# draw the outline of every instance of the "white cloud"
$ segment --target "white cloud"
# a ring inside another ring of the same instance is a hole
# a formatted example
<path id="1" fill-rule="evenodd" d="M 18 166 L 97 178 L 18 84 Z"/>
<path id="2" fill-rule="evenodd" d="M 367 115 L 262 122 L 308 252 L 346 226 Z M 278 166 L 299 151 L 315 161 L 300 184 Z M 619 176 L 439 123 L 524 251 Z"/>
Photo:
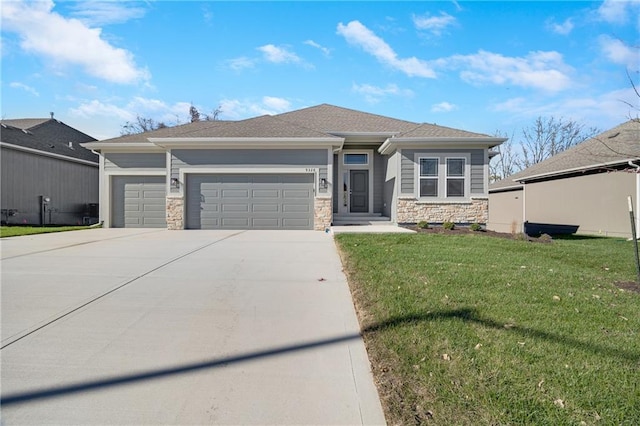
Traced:
<path id="1" fill-rule="evenodd" d="M 604 0 L 598 9 L 598 14 L 601 19 L 609 23 L 620 24 L 626 23 L 629 17 L 635 16 L 637 18 L 639 12 L 640 0 Z"/>
<path id="2" fill-rule="evenodd" d="M 640 64 L 640 48 L 630 46 L 618 39 L 613 38 L 607 35 L 602 35 L 597 39 L 602 53 L 612 62 L 616 64 L 620 64 L 632 69 L 636 69 Z"/>
<path id="3" fill-rule="evenodd" d="M 574 27 L 573 22 L 571 18 L 567 18 L 563 23 L 557 23 L 552 20 L 547 21 L 547 28 L 554 33 L 562 35 L 566 35 L 570 34 Z"/>
<path id="4" fill-rule="evenodd" d="M 401 89 L 395 84 L 389 84 L 385 87 L 379 87 L 367 84 L 358 85 L 354 83 L 352 87 L 353 92 L 365 95 L 365 100 L 370 103 L 376 103 L 386 96 L 398 96 L 411 97 L 414 93 L 408 89 Z"/>
<path id="5" fill-rule="evenodd" d="M 98 118 L 103 117 L 111 119 L 115 117 L 123 124 L 126 122 L 135 120 L 137 116 L 148 118 L 171 125 L 189 122 L 189 111 L 190 103 L 180 101 L 173 104 L 168 104 L 162 100 L 139 97 L 134 97 L 122 106 L 114 102 L 104 102 L 100 100 L 83 101 L 78 107 L 69 109 L 71 114 L 82 118 Z"/>
<path id="6" fill-rule="evenodd" d="M 52 11 L 54 2 L 48 1 L 28 2 L 13 1 L 2 3 L 2 22 L 3 30 L 18 33 L 21 39 L 21 48 L 27 52 L 36 54 L 47 58 L 58 65 L 71 65 L 80 66 L 87 73 L 93 76 L 113 83 L 130 84 L 148 80 L 150 76 L 148 71 L 136 65 L 132 53 L 124 49 L 112 46 L 102 38 L 101 29 L 89 27 L 78 19 L 68 19 Z"/>
<path id="7" fill-rule="evenodd" d="M 124 23 L 130 20 L 142 18 L 146 14 L 146 9 L 139 7 L 140 3 L 136 2 L 93 1 L 77 2 L 71 7 L 72 11 L 72 15 L 80 20 L 88 26 L 100 26 Z"/>
<path id="8" fill-rule="evenodd" d="M 308 45 L 318 49 L 322 51 L 325 56 L 329 56 L 331 50 L 319 44 L 312 40 L 307 40 L 303 43 L 306 45 Z"/>
<path id="9" fill-rule="evenodd" d="M 345 25 L 339 23 L 337 27 L 337 33 L 345 38 L 349 43 L 359 47 L 376 58 L 380 62 L 402 72 L 411 77 L 414 76 L 428 78 L 435 78 L 436 75 L 427 62 L 420 60 L 415 57 L 405 58 L 398 58 L 397 54 L 387 43 L 358 21 L 352 21 Z"/>
<path id="10" fill-rule="evenodd" d="M 37 97 L 40 95 L 38 91 L 34 88 L 23 83 L 19 82 L 11 82 L 10 85 L 11 88 L 14 88 L 23 90 Z"/>
<path id="11" fill-rule="evenodd" d="M 263 53 L 265 59 L 270 62 L 277 63 L 298 63 L 302 60 L 294 53 L 290 51 L 284 47 L 279 47 L 272 44 L 269 44 L 256 48 Z"/>
<path id="12" fill-rule="evenodd" d="M 223 119 L 238 120 L 263 115 L 274 115 L 291 110 L 291 104 L 288 100 L 281 98 L 265 96 L 259 101 L 251 100 L 225 99 L 220 102 L 220 117 Z"/>
<path id="13" fill-rule="evenodd" d="M 225 61 L 226 65 L 233 70 L 238 71 L 248 68 L 253 68 L 255 65 L 255 61 L 252 59 L 244 56 L 242 57 L 235 58 Z"/>
<path id="14" fill-rule="evenodd" d="M 457 109 L 457 106 L 448 102 L 443 102 L 436 104 L 432 105 L 431 110 L 431 112 L 449 112 Z"/>
<path id="15" fill-rule="evenodd" d="M 534 51 L 523 57 L 510 57 L 482 50 L 475 54 L 469 55 L 456 55 L 438 60 L 437 64 L 446 67 L 457 69 L 461 69 L 460 76 L 463 80 L 471 84 L 485 84 L 510 85 L 540 89 L 550 92 L 559 92 L 572 86 L 570 74 L 574 69 L 564 63 L 562 55 L 554 51 Z"/>
<path id="16" fill-rule="evenodd" d="M 455 24 L 456 22 L 456 18 L 444 12 L 440 12 L 440 16 L 432 16 L 428 14 L 421 16 L 413 15 L 412 19 L 416 28 L 419 30 L 426 30 L 437 36 L 440 36 L 446 28 Z"/>

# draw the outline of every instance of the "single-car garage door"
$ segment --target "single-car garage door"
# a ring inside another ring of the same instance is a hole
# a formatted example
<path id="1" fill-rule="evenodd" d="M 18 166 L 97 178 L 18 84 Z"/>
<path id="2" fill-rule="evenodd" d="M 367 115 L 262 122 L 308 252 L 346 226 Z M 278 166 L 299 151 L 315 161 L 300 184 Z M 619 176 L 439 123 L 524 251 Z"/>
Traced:
<path id="1" fill-rule="evenodd" d="M 187 180 L 187 214 L 186 227 L 192 229 L 313 229 L 314 178 L 312 174 L 251 174 L 247 175 L 221 174 L 211 175 L 189 174 Z"/>
<path id="2" fill-rule="evenodd" d="M 114 176 L 112 182 L 113 191 L 112 202 L 112 227 L 151 228 L 166 227 L 166 185 L 164 176 Z"/>

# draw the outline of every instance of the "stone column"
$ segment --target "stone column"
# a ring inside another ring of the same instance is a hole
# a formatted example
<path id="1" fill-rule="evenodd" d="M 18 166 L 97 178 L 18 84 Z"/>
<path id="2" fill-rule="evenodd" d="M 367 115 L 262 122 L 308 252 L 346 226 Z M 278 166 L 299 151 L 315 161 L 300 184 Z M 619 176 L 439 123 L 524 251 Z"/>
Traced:
<path id="1" fill-rule="evenodd" d="M 170 230 L 180 230 L 184 229 L 184 222 L 183 218 L 184 210 L 184 198 L 180 196 L 171 195 L 166 198 L 166 216 L 167 228 Z"/>
<path id="2" fill-rule="evenodd" d="M 323 231 L 331 226 L 332 218 L 333 215 L 332 210 L 332 198 L 320 198 L 316 197 L 314 201 L 314 230 L 318 230 Z"/>

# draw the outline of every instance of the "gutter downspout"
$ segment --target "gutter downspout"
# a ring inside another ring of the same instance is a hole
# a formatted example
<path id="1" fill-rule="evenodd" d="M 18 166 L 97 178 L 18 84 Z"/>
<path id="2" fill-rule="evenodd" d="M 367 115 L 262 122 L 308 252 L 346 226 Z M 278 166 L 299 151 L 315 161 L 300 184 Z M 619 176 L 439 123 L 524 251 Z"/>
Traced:
<path id="1" fill-rule="evenodd" d="M 640 165 L 635 164 L 633 160 L 629 160 L 628 165 L 636 168 L 636 207 L 635 211 L 636 219 L 636 229 L 640 229 Z"/>

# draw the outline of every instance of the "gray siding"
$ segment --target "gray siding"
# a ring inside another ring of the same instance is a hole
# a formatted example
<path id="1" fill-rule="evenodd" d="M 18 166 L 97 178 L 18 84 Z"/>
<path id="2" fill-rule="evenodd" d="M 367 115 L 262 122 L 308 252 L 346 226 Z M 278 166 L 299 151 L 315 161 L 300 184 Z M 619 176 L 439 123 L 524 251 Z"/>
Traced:
<path id="1" fill-rule="evenodd" d="M 162 169 L 166 169 L 166 155 L 163 153 L 106 153 L 104 164 L 105 171 L 112 171 L 126 169 L 153 170 Z"/>
<path id="2" fill-rule="evenodd" d="M 333 213 L 338 213 L 339 206 L 339 202 L 338 198 L 339 194 L 339 155 L 334 153 L 333 166 L 333 181 L 332 190 L 333 204 L 332 202 L 333 208 Z"/>
<path id="3" fill-rule="evenodd" d="M 417 150 L 413 149 L 403 149 L 402 152 L 400 177 L 401 181 L 401 194 L 413 194 L 415 177 L 414 170 L 414 157 L 416 153 L 431 153 L 439 155 L 444 152 L 451 153 L 470 154 L 470 176 L 471 180 L 470 184 L 471 190 L 471 194 L 485 194 L 484 179 L 484 150 L 480 149 L 469 150 L 453 149 L 441 149 L 435 150 L 421 149 Z"/>
<path id="4" fill-rule="evenodd" d="M 385 161 L 386 165 L 384 185 L 384 190 L 383 199 L 386 204 L 383 208 L 382 212 L 384 216 L 391 217 L 393 220 L 393 212 L 392 208 L 395 204 L 395 193 L 397 173 L 397 168 L 396 163 L 398 154 L 397 152 L 388 157 L 382 157 L 382 161 Z"/>
<path id="5" fill-rule="evenodd" d="M 98 163 L 94 166 L 6 148 L 2 147 L 1 152 L 1 208 L 18 210 L 15 216 L 8 218 L 8 223 L 33 225 L 40 224 L 40 195 L 51 197 L 50 205 L 51 211 L 46 213 L 45 224 L 68 225 L 83 224 L 83 218 L 87 216 L 87 204 L 99 202 L 99 170 Z M 3 222 L 7 218 L 2 216 Z"/>
<path id="6" fill-rule="evenodd" d="M 373 160 L 374 161 L 373 166 L 373 213 L 383 213 L 384 203 L 384 192 L 386 168 L 386 159 L 376 151 L 374 151 Z"/>
<path id="7" fill-rule="evenodd" d="M 220 166 L 231 166 L 240 168 L 253 166 L 278 168 L 289 167 L 308 167 L 319 168 L 319 178 L 328 179 L 328 151 L 321 149 L 258 149 L 244 150 L 223 149 L 219 150 L 172 150 L 171 178 L 179 178 L 180 169 L 213 167 Z M 320 193 L 326 193 L 328 189 L 321 188 Z"/>

